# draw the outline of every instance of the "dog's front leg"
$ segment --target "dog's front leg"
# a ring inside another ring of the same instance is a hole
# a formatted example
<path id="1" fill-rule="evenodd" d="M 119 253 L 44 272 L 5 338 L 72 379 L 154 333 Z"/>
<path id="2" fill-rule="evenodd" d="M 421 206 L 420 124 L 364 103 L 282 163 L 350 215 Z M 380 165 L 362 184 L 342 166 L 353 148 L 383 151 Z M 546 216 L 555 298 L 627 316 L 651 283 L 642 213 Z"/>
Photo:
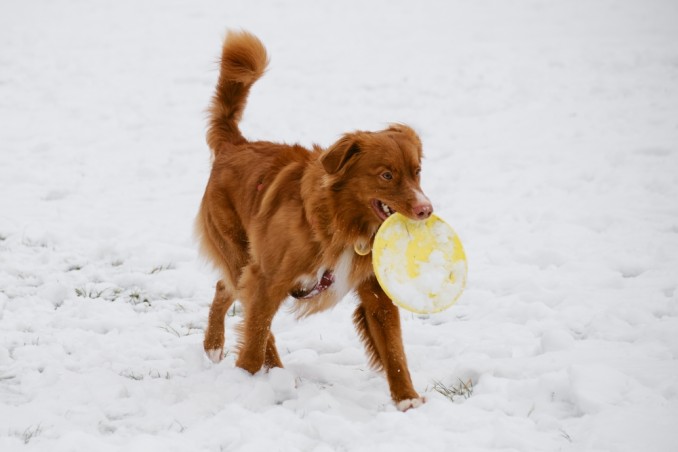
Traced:
<path id="1" fill-rule="evenodd" d="M 244 307 L 244 318 L 243 323 L 240 327 L 240 335 L 239 352 L 235 365 L 254 374 L 265 364 L 269 367 L 283 367 L 275 346 L 275 340 L 270 330 L 273 317 L 279 308 L 285 297 L 285 292 L 278 294 L 256 265 L 250 265 L 245 270 L 241 279 L 241 285 L 240 294 L 242 298 Z"/>
<path id="2" fill-rule="evenodd" d="M 358 294 L 361 302 L 354 314 L 354 322 L 367 351 L 371 364 L 378 368 L 382 368 L 386 373 L 392 397 L 398 408 L 402 411 L 419 406 L 425 402 L 424 398 L 419 396 L 413 386 L 407 364 L 402 340 L 399 311 L 379 285 L 376 278 L 372 277 L 358 287 Z"/>

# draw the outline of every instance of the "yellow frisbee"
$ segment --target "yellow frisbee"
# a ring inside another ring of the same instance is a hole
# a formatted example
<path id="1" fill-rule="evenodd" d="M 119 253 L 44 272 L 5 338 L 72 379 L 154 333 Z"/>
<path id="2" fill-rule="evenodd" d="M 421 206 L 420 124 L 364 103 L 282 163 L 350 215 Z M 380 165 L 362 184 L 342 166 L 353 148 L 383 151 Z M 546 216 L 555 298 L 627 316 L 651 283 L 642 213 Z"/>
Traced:
<path id="1" fill-rule="evenodd" d="M 454 230 L 444 221 L 434 214 L 427 220 L 419 221 L 411 220 L 401 214 L 395 213 L 385 220 L 375 236 L 372 252 L 374 270 L 380 285 L 396 305 L 413 312 L 423 314 L 436 313 L 448 308 L 458 299 L 464 289 L 467 278 L 467 263 L 463 247 Z"/>

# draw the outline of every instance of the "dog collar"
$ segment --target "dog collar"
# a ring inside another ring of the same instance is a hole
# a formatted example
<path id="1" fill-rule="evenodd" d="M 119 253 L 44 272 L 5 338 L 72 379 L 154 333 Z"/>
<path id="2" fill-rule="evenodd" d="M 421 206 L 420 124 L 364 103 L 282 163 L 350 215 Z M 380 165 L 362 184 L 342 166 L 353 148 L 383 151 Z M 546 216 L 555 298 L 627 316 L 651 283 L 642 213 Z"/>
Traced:
<path id="1" fill-rule="evenodd" d="M 290 293 L 291 296 L 297 299 L 308 299 L 313 297 L 323 292 L 329 288 L 333 284 L 334 280 L 334 273 L 330 270 L 326 270 L 323 274 L 320 280 L 311 289 L 303 288 L 295 290 Z"/>

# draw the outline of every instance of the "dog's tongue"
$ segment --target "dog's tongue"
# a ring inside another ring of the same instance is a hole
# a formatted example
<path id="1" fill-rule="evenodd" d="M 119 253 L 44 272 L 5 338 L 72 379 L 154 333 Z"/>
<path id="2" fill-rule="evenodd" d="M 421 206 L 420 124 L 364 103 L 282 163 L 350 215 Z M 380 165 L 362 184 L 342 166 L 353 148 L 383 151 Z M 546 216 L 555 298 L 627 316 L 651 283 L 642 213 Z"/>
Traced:
<path id="1" fill-rule="evenodd" d="M 300 299 L 306 299 L 311 298 L 323 292 L 333 284 L 334 280 L 334 275 L 331 270 L 326 270 L 323 274 L 319 282 L 315 283 L 317 284 L 311 288 L 305 288 L 297 289 L 291 292 L 290 295 L 295 298 Z"/>

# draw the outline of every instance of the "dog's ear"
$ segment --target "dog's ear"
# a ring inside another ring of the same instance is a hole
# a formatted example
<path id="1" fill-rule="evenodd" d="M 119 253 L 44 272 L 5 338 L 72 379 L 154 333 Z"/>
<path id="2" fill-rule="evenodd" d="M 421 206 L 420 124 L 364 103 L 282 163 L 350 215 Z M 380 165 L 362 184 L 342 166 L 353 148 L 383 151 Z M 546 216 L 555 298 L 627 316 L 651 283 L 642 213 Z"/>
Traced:
<path id="1" fill-rule="evenodd" d="M 335 174 L 343 168 L 351 158 L 360 152 L 360 148 L 354 136 L 350 135 L 345 135 L 330 147 L 321 158 L 320 160 L 325 170 L 329 174 Z"/>
<path id="2" fill-rule="evenodd" d="M 417 152 L 420 160 L 423 156 L 421 140 L 417 133 L 410 127 L 404 124 L 398 123 L 391 123 L 386 131 L 390 132 L 394 132 L 400 135 L 405 137 L 416 146 Z"/>

